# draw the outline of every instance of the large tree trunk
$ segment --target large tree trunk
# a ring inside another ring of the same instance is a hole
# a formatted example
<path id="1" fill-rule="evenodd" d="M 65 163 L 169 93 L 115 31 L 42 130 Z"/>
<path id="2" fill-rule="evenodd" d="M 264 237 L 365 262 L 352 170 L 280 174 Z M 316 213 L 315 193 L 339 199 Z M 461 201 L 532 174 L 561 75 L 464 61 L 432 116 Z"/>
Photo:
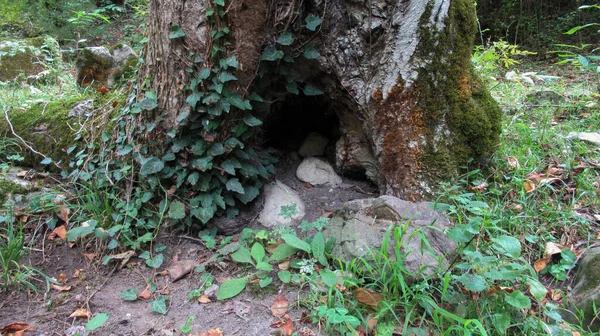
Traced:
<path id="1" fill-rule="evenodd" d="M 295 106 L 303 104 L 305 98 L 307 107 L 326 106 L 319 110 L 337 116 L 340 131 L 335 154 L 337 168 L 342 172 L 362 172 L 379 185 L 381 193 L 413 200 L 430 197 L 438 181 L 454 177 L 473 157 L 480 164 L 493 151 L 500 131 L 500 109 L 473 73 L 470 58 L 476 27 L 474 6 L 471 0 L 295 0 L 227 0 L 225 5 L 231 31 L 229 35 L 230 53 L 236 55 L 240 65 L 235 74 L 239 79 L 232 89 L 244 95 L 250 90 L 259 92 L 270 103 L 257 108 L 267 127 L 284 129 L 290 125 L 276 125 L 281 122 L 294 122 L 293 116 L 283 116 L 281 110 L 292 108 L 280 100 L 286 94 L 285 83 L 263 75 L 262 70 L 276 68 L 284 62 L 271 62 L 258 71 L 262 52 L 286 31 L 292 32 L 297 41 L 285 51 L 298 56 L 310 42 L 320 54 L 317 59 L 309 60 L 300 57 L 290 66 L 297 83 L 314 85 L 325 92 L 319 98 L 288 95 L 287 99 Z M 143 67 L 140 72 L 140 83 L 148 82 L 156 92 L 164 131 L 176 127 L 176 119 L 187 98 L 183 88 L 196 74 L 191 53 L 208 61 L 211 47 L 210 28 L 205 16 L 210 0 L 152 0 L 149 20 L 149 41 Z M 322 17 L 324 22 L 313 32 L 304 28 L 307 15 Z M 170 39 L 169 34 L 176 24 L 186 33 L 184 38 Z"/>

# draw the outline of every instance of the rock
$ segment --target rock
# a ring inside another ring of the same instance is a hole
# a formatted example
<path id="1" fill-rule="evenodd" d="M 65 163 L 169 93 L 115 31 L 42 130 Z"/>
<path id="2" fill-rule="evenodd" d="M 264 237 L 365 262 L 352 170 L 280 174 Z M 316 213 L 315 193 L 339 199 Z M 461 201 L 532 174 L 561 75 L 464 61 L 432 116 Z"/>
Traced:
<path id="1" fill-rule="evenodd" d="M 73 327 L 69 327 L 65 332 L 65 335 L 68 336 L 77 336 L 75 335 L 83 336 L 87 336 L 89 333 L 85 327 L 83 326 L 71 326 Z"/>
<path id="2" fill-rule="evenodd" d="M 265 187 L 264 193 L 265 199 L 264 206 L 258 217 L 258 222 L 262 225 L 269 228 L 284 225 L 289 225 L 303 218 L 305 214 L 305 208 L 304 204 L 297 193 L 289 187 L 279 181 L 274 181 L 276 182 Z M 286 218 L 280 215 L 283 207 L 292 207 L 295 205 L 296 210 L 295 213 L 291 215 L 291 218 Z"/>
<path id="3" fill-rule="evenodd" d="M 304 158 L 312 157 L 317 156 L 322 156 L 325 154 L 325 150 L 329 141 L 326 137 L 312 131 L 306 138 L 301 146 L 299 150 L 299 155 Z"/>
<path id="4" fill-rule="evenodd" d="M 88 47 L 83 49 L 79 54 L 76 63 L 76 80 L 81 86 L 86 87 L 91 85 L 97 88 L 110 87 L 118 77 L 131 67 L 136 65 L 137 56 L 131 47 L 122 44 L 111 50 L 105 47 Z"/>
<path id="5" fill-rule="evenodd" d="M 600 132 L 572 132 L 568 134 L 568 138 L 580 140 L 589 143 L 593 145 L 600 146 Z"/>
<path id="6" fill-rule="evenodd" d="M 388 228 L 392 225 L 406 225 L 406 230 L 402 238 L 401 255 L 406 255 L 403 265 L 414 280 L 434 274 L 441 265 L 445 269 L 449 264 L 447 257 L 455 252 L 456 244 L 443 233 L 450 225 L 449 220 L 441 213 L 433 210 L 429 207 L 431 203 L 427 202 L 412 203 L 392 196 L 380 196 L 382 197 L 355 200 L 345 203 L 343 210 L 336 212 L 323 232 L 327 240 L 332 237 L 336 239 L 336 244 L 331 254 L 347 262 L 357 257 L 371 258 L 370 251 L 379 251 Z M 388 255 L 391 260 L 395 260 L 393 237 L 389 237 Z M 432 250 L 421 240 L 421 234 L 425 237 L 430 245 Z"/>
<path id="7" fill-rule="evenodd" d="M 45 65 L 49 63 L 47 60 L 51 59 L 54 64 L 61 61 L 61 55 L 60 48 L 57 41 L 48 35 L 34 38 L 18 40 L 6 40 L 0 41 L 0 54 L 3 54 L 0 58 L 0 81 L 14 80 L 16 76 L 22 73 L 26 76 L 36 79 L 47 69 Z"/>
<path id="8" fill-rule="evenodd" d="M 584 254 L 577 267 L 577 272 L 574 281 L 573 289 L 567 296 L 568 310 L 562 312 L 563 318 L 569 322 L 587 327 L 589 331 L 598 331 L 600 328 L 600 319 L 594 314 L 595 308 L 600 306 L 600 248 L 596 247 L 587 250 Z M 582 322 L 578 321 L 579 313 L 576 311 L 580 311 L 584 314 Z"/>
<path id="9" fill-rule="evenodd" d="M 567 99 L 561 95 L 553 91 L 549 90 L 541 90 L 543 91 L 538 91 L 531 93 L 526 96 L 526 103 L 533 105 L 540 105 L 549 104 L 558 105 L 567 103 Z"/>
<path id="10" fill-rule="evenodd" d="M 77 104 L 69 111 L 68 116 L 69 117 L 78 117 L 76 118 L 87 117 L 85 118 L 92 116 L 93 104 L 93 99 L 89 99 Z"/>
<path id="11" fill-rule="evenodd" d="M 297 169 L 296 174 L 297 178 L 303 182 L 307 182 L 313 185 L 320 185 L 325 184 L 334 186 L 342 183 L 341 177 L 337 175 L 332 166 L 328 163 L 317 158 L 311 157 L 303 160 Z"/>

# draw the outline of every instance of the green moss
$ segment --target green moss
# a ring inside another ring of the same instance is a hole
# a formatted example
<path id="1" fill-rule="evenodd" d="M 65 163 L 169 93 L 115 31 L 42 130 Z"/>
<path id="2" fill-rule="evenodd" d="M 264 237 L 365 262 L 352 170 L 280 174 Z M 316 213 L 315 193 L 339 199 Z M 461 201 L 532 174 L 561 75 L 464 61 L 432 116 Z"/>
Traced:
<path id="1" fill-rule="evenodd" d="M 264 299 L 268 296 L 274 295 L 277 291 L 277 287 L 273 285 L 272 285 L 262 288 L 258 282 L 254 282 L 256 283 L 251 283 L 248 285 L 249 291 L 252 295 L 260 299 Z"/>
<path id="2" fill-rule="evenodd" d="M 45 70 L 45 60 L 50 59 L 57 61 L 61 61 L 60 49 L 58 43 L 52 38 L 48 36 L 41 36 L 39 37 L 21 40 L 5 40 L 0 42 L 0 52 L 8 53 L 0 57 L 0 81 L 5 81 L 12 80 L 17 76 L 22 73 L 26 75 L 33 75 Z"/>
<path id="3" fill-rule="evenodd" d="M 28 190 L 19 185 L 8 180 L 0 176 L 0 205 L 2 205 L 6 200 L 8 195 L 11 194 L 23 194 L 28 192 Z"/>
<path id="4" fill-rule="evenodd" d="M 477 31 L 475 10 L 471 0 L 456 0 L 451 3 L 444 30 L 436 31 L 430 28 L 428 20 L 431 10 L 431 5 L 423 16 L 419 32 L 421 40 L 417 52 L 419 58 L 433 60 L 419 69 L 419 74 L 415 87 L 423 98 L 419 100 L 417 107 L 424 112 L 423 118 L 429 142 L 425 148 L 421 158 L 424 174 L 433 180 L 446 179 L 456 175 L 459 167 L 466 166 L 471 158 L 479 165 L 483 164 L 496 148 L 501 130 L 501 110 L 473 70 L 471 62 L 471 54 L 473 46 L 473 40 Z M 442 124 L 444 119 L 448 127 L 447 134 L 439 136 L 440 131 L 437 126 Z"/>

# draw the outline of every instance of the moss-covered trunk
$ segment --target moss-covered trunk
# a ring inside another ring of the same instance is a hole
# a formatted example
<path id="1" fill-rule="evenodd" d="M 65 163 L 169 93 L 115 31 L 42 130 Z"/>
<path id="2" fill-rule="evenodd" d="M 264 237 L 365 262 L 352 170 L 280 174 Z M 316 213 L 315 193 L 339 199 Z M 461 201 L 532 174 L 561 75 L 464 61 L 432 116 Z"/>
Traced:
<path id="1" fill-rule="evenodd" d="M 299 95 L 289 84 L 301 87 L 308 83 L 321 89 L 329 105 L 338 117 L 341 135 L 336 145 L 336 165 L 341 172 L 361 170 L 379 186 L 382 193 L 414 200 L 429 196 L 439 181 L 454 176 L 472 159 L 481 164 L 494 149 L 500 130 L 500 109 L 473 73 L 470 58 L 477 25 L 472 0 L 321 1 L 317 0 L 291 1 L 275 0 L 261 1 L 245 0 L 224 2 L 224 11 L 212 25 L 207 22 L 206 15 L 214 5 L 207 0 L 152 0 L 149 24 L 149 42 L 139 83 L 148 83 L 148 89 L 156 91 L 160 124 L 165 132 L 178 127 L 177 117 L 184 115 L 190 84 L 215 51 L 215 26 L 229 28 L 224 46 L 226 55 L 236 55 L 240 65 L 234 73 L 238 80 L 228 84 L 231 90 L 247 97 L 252 89 L 271 99 L 281 91 Z M 220 117 L 216 137 L 199 132 L 209 143 L 214 138 L 229 139 L 232 129 L 226 126 L 240 115 L 232 113 Z M 271 68 L 281 69 L 284 63 L 287 82 L 278 82 L 260 68 L 261 54 Z M 267 103 L 260 111 L 259 117 L 268 118 L 274 106 Z M 296 44 L 276 42 L 288 32 L 292 35 Z M 296 61 L 291 62 L 273 52 L 280 49 Z M 323 19 L 314 27 L 314 17 Z"/>

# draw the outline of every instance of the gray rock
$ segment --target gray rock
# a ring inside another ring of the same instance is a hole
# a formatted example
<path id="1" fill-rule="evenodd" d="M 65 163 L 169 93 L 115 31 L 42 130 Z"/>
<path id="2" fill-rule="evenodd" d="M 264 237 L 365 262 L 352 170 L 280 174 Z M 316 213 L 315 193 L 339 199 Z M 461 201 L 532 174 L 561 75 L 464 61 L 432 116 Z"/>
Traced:
<path id="1" fill-rule="evenodd" d="M 589 143 L 593 145 L 600 146 L 600 132 L 572 132 L 568 134 L 568 138 L 573 139 L 575 139 Z"/>
<path id="2" fill-rule="evenodd" d="M 297 178 L 303 182 L 307 182 L 313 185 L 321 185 L 325 184 L 334 186 L 342 183 L 341 177 L 337 175 L 332 166 L 328 163 L 317 158 L 311 157 L 303 160 L 297 169 L 296 174 Z"/>
<path id="3" fill-rule="evenodd" d="M 110 51 L 107 47 L 91 47 L 85 48 L 80 52 L 76 61 L 76 77 L 77 81 L 81 86 L 86 87 L 91 85 L 96 88 L 105 87 L 110 87 L 119 76 L 131 66 L 135 65 L 137 56 L 131 47 L 123 44 Z"/>
<path id="4" fill-rule="evenodd" d="M 567 296 L 568 310 L 562 312 L 563 319 L 575 324 L 580 324 L 578 311 L 583 312 L 583 320 L 581 324 L 590 331 L 597 332 L 600 328 L 600 318 L 594 314 L 594 307 L 600 307 L 600 247 L 587 249 L 577 267 L 577 272 L 575 277 L 573 289 Z"/>
<path id="5" fill-rule="evenodd" d="M 92 113 L 93 107 L 93 99 L 88 99 L 84 101 L 79 103 L 78 103 L 69 111 L 68 116 L 69 117 L 78 117 L 76 118 L 87 117 L 85 118 L 92 116 L 93 112 Z"/>
<path id="6" fill-rule="evenodd" d="M 327 138 L 317 133 L 311 132 L 306 138 L 301 146 L 299 150 L 299 155 L 304 158 L 312 157 L 317 156 L 322 156 L 325 154 L 325 150 L 329 142 Z"/>
<path id="7" fill-rule="evenodd" d="M 305 214 L 305 208 L 304 204 L 297 193 L 289 187 L 277 180 L 276 182 L 265 187 L 264 193 L 265 199 L 264 206 L 258 217 L 258 222 L 265 227 L 272 227 L 284 225 L 289 225 L 300 220 Z M 291 215 L 291 218 L 286 218 L 280 215 L 283 206 L 296 206 L 295 214 Z"/>
<path id="8" fill-rule="evenodd" d="M 400 248 L 400 254 L 405 255 L 404 266 L 413 279 L 417 279 L 434 274 L 440 268 L 445 269 L 449 264 L 447 257 L 453 254 L 456 249 L 456 244 L 443 233 L 451 224 L 442 213 L 433 210 L 429 207 L 431 203 L 427 202 L 414 203 L 402 200 L 392 196 L 381 196 L 381 197 L 350 201 L 345 204 L 343 210 L 336 212 L 323 232 L 327 240 L 333 236 L 336 240 L 336 244 L 332 252 L 336 257 L 346 261 L 361 257 L 371 259 L 371 252 L 376 252 L 380 250 L 387 230 L 391 225 L 407 226 L 403 229 L 402 244 Z M 391 260 L 395 260 L 393 237 L 389 237 L 388 256 Z M 431 248 L 422 240 L 421 236 L 425 237 Z"/>

